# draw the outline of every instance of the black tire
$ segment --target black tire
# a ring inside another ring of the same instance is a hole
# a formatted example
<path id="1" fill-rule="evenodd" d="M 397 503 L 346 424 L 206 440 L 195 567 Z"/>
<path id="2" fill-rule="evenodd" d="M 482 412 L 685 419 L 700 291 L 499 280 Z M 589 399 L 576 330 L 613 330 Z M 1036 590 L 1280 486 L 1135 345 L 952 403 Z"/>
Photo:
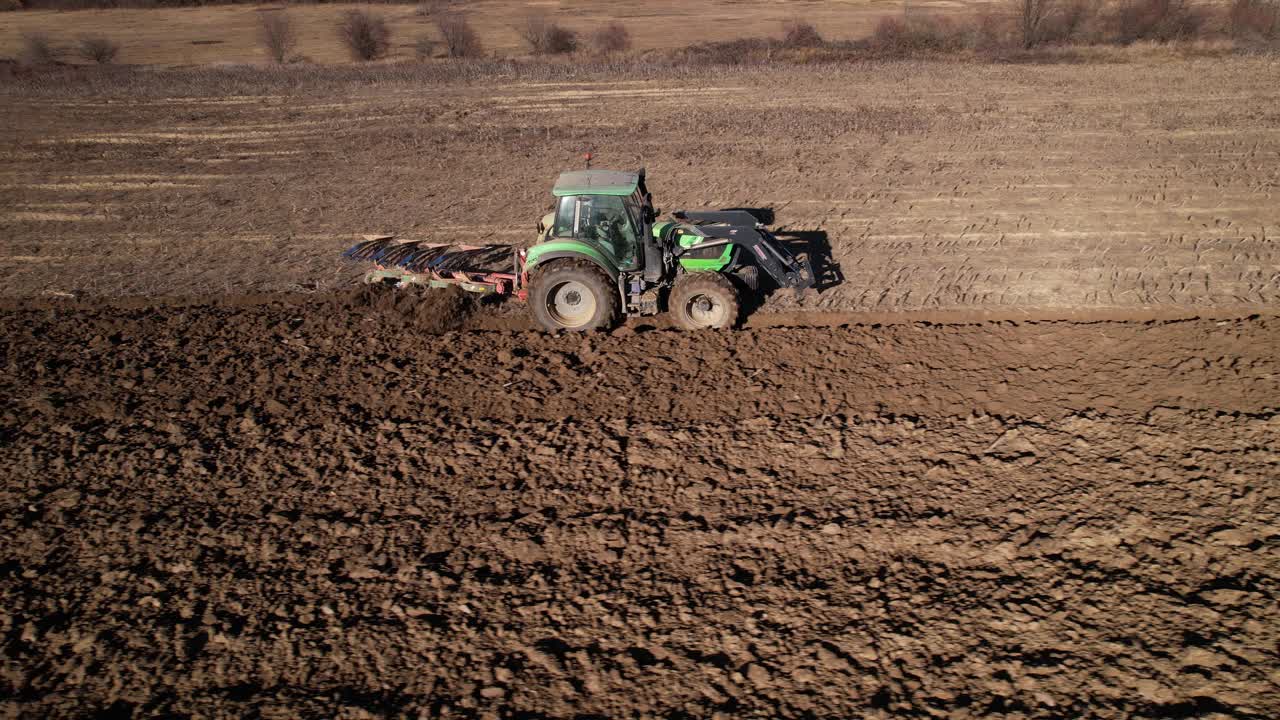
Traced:
<path id="1" fill-rule="evenodd" d="M 550 261 L 535 270 L 530 280 L 529 302 L 534 319 L 544 329 L 550 331 L 562 330 L 575 331 L 609 330 L 619 323 L 619 300 L 617 291 L 610 279 L 599 266 L 589 260 L 569 258 Z"/>
<path id="2" fill-rule="evenodd" d="M 732 281 L 724 274 L 713 272 L 694 272 L 682 275 L 677 280 L 671 292 L 668 305 L 674 320 L 680 327 L 687 330 L 720 329 L 734 327 L 739 322 L 740 302 L 738 292 Z"/>

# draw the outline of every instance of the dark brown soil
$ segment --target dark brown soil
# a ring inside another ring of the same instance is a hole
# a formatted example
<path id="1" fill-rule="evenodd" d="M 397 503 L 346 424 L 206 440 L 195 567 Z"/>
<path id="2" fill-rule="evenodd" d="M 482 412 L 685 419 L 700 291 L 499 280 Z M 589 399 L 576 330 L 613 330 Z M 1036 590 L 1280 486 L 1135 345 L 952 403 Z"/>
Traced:
<path id="1" fill-rule="evenodd" d="M 357 288 L 336 295 L 334 311 L 359 314 L 365 317 L 377 317 L 380 322 L 393 325 L 402 324 L 405 328 L 419 333 L 434 334 L 462 328 L 478 304 L 474 296 L 457 287 L 433 289 L 410 287 L 396 289 L 381 285 L 362 285 Z"/>
<path id="2" fill-rule="evenodd" d="M 143 307 L 19 304 L 0 312 L 0 537 L 0 716 L 401 717 L 987 717 L 1280 716 L 1277 605 L 1279 559 L 1280 319 L 872 325 L 691 334 L 660 330 L 585 336 L 450 331 L 384 305 L 333 298 Z"/>

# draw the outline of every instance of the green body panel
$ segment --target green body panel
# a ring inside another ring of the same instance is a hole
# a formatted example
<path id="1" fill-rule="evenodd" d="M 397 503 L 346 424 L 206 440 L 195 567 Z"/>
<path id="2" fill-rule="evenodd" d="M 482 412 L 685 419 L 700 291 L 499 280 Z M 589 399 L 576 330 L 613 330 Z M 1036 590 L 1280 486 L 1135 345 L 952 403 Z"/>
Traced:
<path id="1" fill-rule="evenodd" d="M 639 183 L 639 173 L 604 170 L 584 170 L 561 173 L 553 189 L 553 194 L 557 197 L 576 195 L 606 195 L 627 196 L 636 191 Z"/>
<path id="2" fill-rule="evenodd" d="M 704 236 L 687 229 L 681 228 L 676 231 L 676 240 L 680 246 L 687 249 L 704 241 Z"/>
<path id="3" fill-rule="evenodd" d="M 730 243 L 725 245 L 719 256 L 707 258 L 681 258 L 678 263 L 686 272 L 701 272 L 705 271 L 716 272 L 723 271 L 731 264 L 734 248 L 734 244 Z M 654 223 L 652 233 L 654 237 L 660 237 L 671 228 L 675 228 L 675 240 L 681 248 L 688 249 L 708 239 L 689 226 L 669 221 Z"/>
<path id="4" fill-rule="evenodd" d="M 678 261 L 684 270 L 690 272 L 702 272 L 706 271 L 717 272 L 724 270 L 731 262 L 734 248 L 733 244 L 726 244 L 722 252 L 718 257 L 697 259 L 693 258 L 682 258 Z"/>
<path id="5" fill-rule="evenodd" d="M 591 260 L 603 268 L 611 278 L 616 279 L 619 273 L 618 269 L 611 259 L 598 248 L 591 244 L 575 240 L 553 240 L 546 242 L 540 243 L 528 249 L 525 261 L 526 270 L 531 269 L 542 261 L 570 255 L 581 256 Z"/>

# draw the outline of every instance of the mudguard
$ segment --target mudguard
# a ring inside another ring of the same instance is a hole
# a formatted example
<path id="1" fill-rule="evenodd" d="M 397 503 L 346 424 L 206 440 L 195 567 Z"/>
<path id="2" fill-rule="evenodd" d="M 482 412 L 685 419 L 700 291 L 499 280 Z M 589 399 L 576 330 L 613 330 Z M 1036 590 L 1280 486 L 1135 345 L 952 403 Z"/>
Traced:
<path id="1" fill-rule="evenodd" d="M 540 264 L 557 258 L 585 258 L 597 264 L 615 283 L 619 275 L 619 270 L 609 258 L 599 249 L 590 244 L 573 240 L 556 240 L 535 245 L 527 250 L 524 260 L 524 270 L 528 272 Z"/>

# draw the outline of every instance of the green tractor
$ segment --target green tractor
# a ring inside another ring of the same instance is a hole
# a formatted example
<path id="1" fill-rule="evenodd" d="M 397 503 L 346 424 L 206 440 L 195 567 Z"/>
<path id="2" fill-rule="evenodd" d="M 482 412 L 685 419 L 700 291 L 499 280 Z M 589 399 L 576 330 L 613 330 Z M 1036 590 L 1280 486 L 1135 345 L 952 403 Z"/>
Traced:
<path id="1" fill-rule="evenodd" d="M 553 188 L 556 208 L 538 223 L 538 242 L 524 250 L 505 245 L 460 246 L 400 240 L 392 236 L 370 236 L 344 253 L 347 258 L 375 263 L 365 281 L 398 285 L 459 286 L 468 291 L 514 296 L 529 303 L 534 320 L 544 329 L 580 331 L 614 328 L 625 316 L 670 312 L 676 324 L 686 329 L 727 328 L 738 323 L 744 293 L 759 293 L 763 271 L 778 288 L 806 289 L 813 285 L 814 273 L 808 261 L 795 258 L 748 211 L 675 212 L 661 220 L 645 184 L 645 171 L 627 172 L 589 169 L 562 173 Z"/>

